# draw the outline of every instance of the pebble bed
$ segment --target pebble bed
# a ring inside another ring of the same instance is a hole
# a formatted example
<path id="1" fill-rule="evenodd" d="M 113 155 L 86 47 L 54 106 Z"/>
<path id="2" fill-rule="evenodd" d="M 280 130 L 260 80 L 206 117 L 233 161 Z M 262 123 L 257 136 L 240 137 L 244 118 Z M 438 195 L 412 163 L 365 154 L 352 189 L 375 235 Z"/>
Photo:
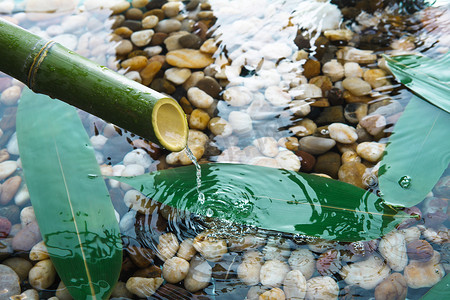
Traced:
<path id="1" fill-rule="evenodd" d="M 431 55 L 445 53 L 450 45 L 448 30 L 444 25 L 450 10 L 432 8 L 405 16 L 389 1 L 309 1 L 249 1 L 199 0 L 181 1 L 145 0 L 85 1 L 79 8 L 73 0 L 47 1 L 29 0 L 20 5 L 8 0 L 0 2 L 0 16 L 43 37 L 57 41 L 72 50 L 153 89 L 170 95 L 178 101 L 187 115 L 190 130 L 188 144 L 197 160 L 250 164 L 318 174 L 376 192 L 378 165 L 392 128 L 406 105 L 409 95 L 393 78 L 380 54 L 427 51 Z M 290 237 L 261 231 L 247 232 L 234 228 L 239 234 L 225 236 L 219 222 L 209 228 L 202 223 L 192 228 L 182 228 L 183 218 L 173 209 L 152 201 L 127 185 L 108 179 L 107 183 L 123 235 L 124 259 L 120 278 L 110 298 L 131 299 L 344 299 L 418 299 L 450 271 L 450 245 L 448 228 L 450 175 L 448 168 L 433 190 L 421 204 L 405 211 L 417 217 L 380 239 L 367 242 L 342 243 L 307 237 Z M 15 115 L 23 84 L 0 73 L 0 181 L 0 277 L 0 299 L 72 299 L 52 265 L 41 237 L 23 175 L 15 131 Z M 80 116 L 88 132 L 103 174 L 131 176 L 192 163 L 185 152 L 170 153 L 154 144 L 80 110 Z M 51 10 L 59 15 L 43 13 Z"/>

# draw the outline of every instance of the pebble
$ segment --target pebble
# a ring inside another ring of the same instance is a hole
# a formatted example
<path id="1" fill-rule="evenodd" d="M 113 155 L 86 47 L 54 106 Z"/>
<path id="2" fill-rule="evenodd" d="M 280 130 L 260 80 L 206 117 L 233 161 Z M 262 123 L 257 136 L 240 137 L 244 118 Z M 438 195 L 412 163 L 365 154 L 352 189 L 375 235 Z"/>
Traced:
<path id="1" fill-rule="evenodd" d="M 143 14 L 142 10 L 135 8 L 130 8 L 125 12 L 125 16 L 127 20 L 142 20 Z"/>
<path id="2" fill-rule="evenodd" d="M 138 164 L 130 164 L 126 166 L 125 167 L 120 175 L 123 176 L 137 176 L 142 175 L 145 173 L 145 169 L 142 165 Z M 126 191 L 132 188 L 131 187 L 131 186 L 127 184 L 123 183 L 120 184 L 120 185 L 123 190 Z"/>
<path id="3" fill-rule="evenodd" d="M 18 206 L 22 206 L 26 204 L 30 199 L 30 197 L 28 189 L 26 185 L 24 183 L 19 189 L 15 196 L 14 197 L 14 203 Z"/>
<path id="4" fill-rule="evenodd" d="M 304 172 L 311 172 L 313 169 L 316 162 L 316 158 L 312 155 L 304 151 L 299 150 L 294 153 L 299 157 L 299 158 L 301 165 L 301 171 Z"/>
<path id="5" fill-rule="evenodd" d="M 131 4 L 132 4 L 133 7 L 138 8 L 142 8 L 146 6 L 149 2 L 149 0 L 132 0 Z"/>
<path id="6" fill-rule="evenodd" d="M 406 281 L 403 275 L 399 273 L 393 273 L 388 277 L 375 288 L 374 294 L 376 299 L 406 299 L 408 288 Z"/>
<path id="7" fill-rule="evenodd" d="M 208 262 L 197 256 L 191 260 L 189 271 L 184 281 L 184 286 L 188 291 L 192 292 L 196 292 L 205 288 L 209 285 L 211 278 L 212 273 L 212 269 Z"/>
<path id="8" fill-rule="evenodd" d="M 261 253 L 257 251 L 249 251 L 244 254 L 244 258 L 242 262 L 237 269 L 237 274 L 240 280 L 244 282 L 246 285 L 250 286 L 257 285 L 260 281 L 260 273 L 263 262 L 263 259 Z"/>
<path id="9" fill-rule="evenodd" d="M 133 71 L 126 73 L 125 76 L 126 77 L 131 80 L 135 81 L 139 83 L 142 83 L 142 79 L 139 73 L 139 72 L 136 71 Z"/>
<path id="10" fill-rule="evenodd" d="M 277 160 L 276 159 L 262 156 L 258 156 L 260 157 L 255 157 L 249 160 L 247 164 L 254 165 L 265 167 L 276 168 L 280 168 L 280 167 Z"/>
<path id="11" fill-rule="evenodd" d="M 261 268 L 260 273 L 260 280 L 262 285 L 274 288 L 275 287 L 281 286 L 286 276 L 290 269 L 287 263 L 275 259 L 273 260 L 269 260 L 265 262 Z"/>
<path id="12" fill-rule="evenodd" d="M 115 47 L 116 54 L 119 55 L 126 55 L 132 51 L 133 47 L 132 43 L 128 40 L 124 39 L 124 40 L 119 41 Z"/>
<path id="13" fill-rule="evenodd" d="M 438 251 L 434 251 L 432 258 L 428 261 L 424 262 L 422 261 L 411 260 L 409 264 L 405 267 L 404 272 L 404 276 L 409 287 L 415 289 L 426 287 L 430 287 L 434 285 L 440 281 L 444 277 L 445 273 L 444 269 L 441 263 L 441 256 Z"/>
<path id="14" fill-rule="evenodd" d="M 341 80 L 344 76 L 345 72 L 344 71 L 344 67 L 336 60 L 334 59 L 324 64 L 322 68 L 322 71 L 324 75 L 329 77 L 333 83 L 334 82 Z"/>
<path id="15" fill-rule="evenodd" d="M 333 178 L 337 178 L 338 176 L 338 172 L 341 165 L 341 158 L 339 154 L 334 152 L 328 152 L 326 153 L 321 155 L 316 158 L 316 162 L 314 167 L 314 171 L 315 173 L 326 174 L 332 177 Z"/>
<path id="16" fill-rule="evenodd" d="M 6 238 L 10 234 L 12 226 L 11 222 L 6 218 L 2 217 L 0 217 L 0 238 Z"/>
<path id="17" fill-rule="evenodd" d="M 193 245 L 193 240 L 192 238 L 188 238 L 184 240 L 181 243 L 177 253 L 177 256 L 186 260 L 186 261 L 190 261 L 191 259 L 197 252 Z"/>
<path id="18" fill-rule="evenodd" d="M 191 113 L 189 117 L 189 128 L 193 129 L 204 130 L 205 130 L 210 120 L 210 117 L 208 113 L 202 109 L 194 109 Z"/>
<path id="19" fill-rule="evenodd" d="M 191 72 L 189 69 L 185 68 L 170 68 L 165 71 L 165 78 L 173 83 L 177 85 L 181 85 L 182 84 L 191 76 Z"/>
<path id="20" fill-rule="evenodd" d="M 3 180 L 7 178 L 15 172 L 17 168 L 17 163 L 16 161 L 8 160 L 7 161 L 1 162 L 0 165 L 0 180 Z"/>
<path id="21" fill-rule="evenodd" d="M 101 150 L 104 146 L 108 140 L 106 137 L 100 134 L 99 135 L 95 135 L 90 137 L 90 141 L 94 149 L 99 150 Z"/>
<path id="22" fill-rule="evenodd" d="M 297 100 L 301 100 L 317 98 L 321 98 L 323 95 L 321 88 L 317 86 L 314 84 L 300 84 L 300 85 L 289 90 L 289 92 L 290 96 Z"/>
<path id="23" fill-rule="evenodd" d="M 381 87 L 389 84 L 389 80 L 387 79 L 387 75 L 385 71 L 381 69 L 369 69 L 364 72 L 363 76 L 364 80 L 370 84 L 373 89 L 379 88 Z"/>
<path id="24" fill-rule="evenodd" d="M 43 240 L 32 247 L 31 251 L 30 249 L 29 257 L 31 261 L 41 261 L 47 259 L 49 259 L 49 254 L 46 246 Z"/>
<path id="25" fill-rule="evenodd" d="M 279 288 L 273 288 L 263 293 L 259 296 L 259 300 L 271 300 L 275 299 L 278 300 L 282 300 L 286 299 L 285 294 L 283 290 Z"/>
<path id="26" fill-rule="evenodd" d="M 311 154 L 316 155 L 322 154 L 328 151 L 336 145 L 336 144 L 335 140 L 327 138 L 316 137 L 312 136 L 308 136 L 301 138 L 299 141 L 299 149 L 306 152 Z"/>
<path id="27" fill-rule="evenodd" d="M 302 273 L 298 270 L 292 270 L 286 274 L 286 276 L 283 282 L 283 289 L 286 295 L 286 298 L 294 300 L 299 299 L 304 299 L 305 295 L 306 295 L 307 287 L 306 280 Z"/>
<path id="28" fill-rule="evenodd" d="M 214 98 L 218 97 L 222 89 L 218 82 L 214 79 L 214 78 L 207 76 L 197 81 L 196 86 L 205 92 L 209 95 Z"/>
<path id="29" fill-rule="evenodd" d="M 151 29 L 147 29 L 145 30 L 137 31 L 132 34 L 131 37 L 130 37 L 133 44 L 139 47 L 143 47 L 149 44 L 154 34 L 154 31 Z"/>
<path id="30" fill-rule="evenodd" d="M 50 259 L 46 259 L 38 262 L 30 269 L 28 277 L 29 282 L 32 287 L 39 290 L 46 289 L 52 285 L 55 280 L 56 275 L 56 271 Z"/>
<path id="31" fill-rule="evenodd" d="M 169 51 L 166 55 L 166 59 L 167 63 L 173 66 L 181 68 L 186 68 L 197 69 L 204 68 L 213 63 L 213 60 L 209 54 L 206 54 L 194 49 L 179 49 L 177 50 Z"/>
<path id="32" fill-rule="evenodd" d="M 19 276 L 15 273 L 13 269 L 6 265 L 2 264 L 0 264 L 0 285 L 2 288 L 2 290 L 0 290 L 0 296 L 4 299 L 9 299 L 9 297 L 11 297 L 15 295 L 20 294 L 21 290 L 19 280 Z"/>
<path id="33" fill-rule="evenodd" d="M 253 145 L 264 155 L 269 157 L 273 157 L 277 156 L 279 152 L 278 145 L 277 141 L 272 137 L 263 137 L 253 141 Z"/>
<path id="34" fill-rule="evenodd" d="M 373 115 L 367 116 L 360 120 L 360 125 L 370 134 L 374 136 L 375 136 L 383 132 L 384 129 L 387 124 L 386 119 L 383 115 L 377 114 Z"/>
<path id="35" fill-rule="evenodd" d="M 373 163 L 377 163 L 381 159 L 386 146 L 387 145 L 375 142 L 363 142 L 358 145 L 356 151 L 359 156 L 364 159 L 368 161 Z"/>
<path id="36" fill-rule="evenodd" d="M 248 105 L 252 100 L 252 95 L 250 91 L 245 87 L 243 86 L 234 86 L 226 89 L 223 94 L 223 100 L 225 100 L 229 105 L 237 107 L 240 107 Z"/>
<path id="37" fill-rule="evenodd" d="M 147 66 L 146 65 L 142 71 L 140 71 L 140 75 L 142 79 L 142 84 L 147 85 L 149 85 L 153 80 L 156 75 L 160 70 L 161 69 L 163 64 L 159 61 L 150 61 Z"/>
<path id="38" fill-rule="evenodd" d="M 393 271 L 401 272 L 405 268 L 408 263 L 408 259 L 405 238 L 403 234 L 399 232 L 392 232 L 382 238 L 379 244 L 378 249 L 380 253 L 386 260 L 389 265 Z"/>
<path id="39" fill-rule="evenodd" d="M 180 2 L 168 2 L 161 7 L 164 12 L 164 13 L 167 18 L 171 18 L 177 16 L 183 6 L 184 5 Z"/>
<path id="40" fill-rule="evenodd" d="M 313 254 L 310 250 L 304 248 L 293 250 L 290 256 L 288 261 L 290 266 L 293 270 L 298 270 L 304 275 L 305 279 L 307 279 L 311 278 L 311 277 L 315 271 L 315 265 L 316 267 L 315 259 Z"/>
<path id="41" fill-rule="evenodd" d="M 203 43 L 200 47 L 200 51 L 206 53 L 210 54 L 214 54 L 218 49 L 218 45 L 217 47 L 216 42 L 214 39 L 207 39 L 207 40 L 203 42 Z"/>
<path id="42" fill-rule="evenodd" d="M 19 277 L 20 281 L 21 281 L 25 280 L 28 276 L 29 270 L 33 267 L 32 263 L 25 259 L 20 257 L 11 257 L 2 261 L 2 265 L 5 265 L 11 268 Z"/>
<path id="43" fill-rule="evenodd" d="M 149 154 L 144 150 L 142 149 L 136 149 L 129 152 L 124 156 L 123 160 L 123 164 L 126 166 L 134 164 L 140 165 L 146 169 L 149 168 L 153 161 Z"/>
<path id="44" fill-rule="evenodd" d="M 147 66 L 148 59 L 144 56 L 136 56 L 125 60 L 121 63 L 121 67 L 129 71 L 137 71 L 141 70 L 145 67 Z"/>
<path id="45" fill-rule="evenodd" d="M 164 282 L 164 278 L 149 278 L 135 277 L 131 277 L 127 280 L 126 284 L 126 288 L 128 291 L 141 298 L 146 298 L 152 296 L 155 292 L 162 284 Z"/>
<path id="46" fill-rule="evenodd" d="M 179 248 L 179 243 L 176 236 L 172 233 L 168 233 L 161 235 L 159 238 L 159 242 L 157 246 L 157 255 L 162 261 L 166 261 L 168 259 L 172 258 L 177 252 Z"/>
<path id="47" fill-rule="evenodd" d="M 362 96 L 370 94 L 372 90 L 371 85 L 367 82 L 358 77 L 352 77 L 344 79 L 342 83 L 344 88 L 354 95 L 357 96 Z"/>
<path id="48" fill-rule="evenodd" d="M 68 16 L 62 21 L 61 26 L 63 29 L 65 33 L 70 33 L 80 31 L 80 29 L 84 28 L 87 23 L 88 19 L 86 15 L 81 14 L 79 15 L 74 15 Z"/>
<path id="49" fill-rule="evenodd" d="M 221 136 L 226 137 L 231 135 L 233 130 L 232 129 L 231 125 L 225 119 L 218 117 L 217 117 L 210 119 L 210 120 L 208 124 L 208 129 L 216 136 Z"/>
<path id="50" fill-rule="evenodd" d="M 153 15 L 151 15 L 144 17 L 142 20 L 142 28 L 147 29 L 153 29 L 158 24 L 159 20 L 157 16 Z"/>
<path id="51" fill-rule="evenodd" d="M 123 201 L 126 206 L 131 209 L 139 212 L 143 214 L 147 214 L 151 213 L 153 208 L 152 206 L 152 202 L 142 194 L 138 191 L 133 189 L 129 189 L 125 194 L 123 198 Z"/>
<path id="52" fill-rule="evenodd" d="M 18 86 L 12 86 L 7 88 L 1 93 L 0 100 L 0 102 L 6 105 L 13 105 L 17 104 L 17 103 L 20 98 L 22 89 Z"/>
<path id="53" fill-rule="evenodd" d="M 32 222 L 20 230 L 14 237 L 12 241 L 12 246 L 15 251 L 27 251 L 31 250 L 32 247 L 42 239 L 41 236 L 37 222 Z"/>
<path id="54" fill-rule="evenodd" d="M 123 298 L 127 298 L 132 299 L 133 295 L 130 291 L 128 291 L 126 287 L 126 283 L 121 281 L 118 281 L 111 293 L 111 299 Z M 60 299 L 59 296 L 58 299 Z"/>
<path id="55" fill-rule="evenodd" d="M 20 219 L 22 227 L 24 227 L 31 223 L 36 221 L 36 217 L 35 215 L 34 208 L 31 206 L 27 206 L 22 209 L 20 215 Z"/>
<path id="56" fill-rule="evenodd" d="M 204 258 L 209 261 L 213 262 L 217 262 L 221 260 L 223 256 L 227 253 L 227 245 L 226 240 L 222 239 L 218 239 L 209 235 L 213 232 L 208 231 L 204 231 L 195 237 L 193 241 L 193 246 L 202 256 Z"/>
<path id="57" fill-rule="evenodd" d="M 181 48 L 185 48 L 198 49 L 200 48 L 203 42 L 201 38 L 197 35 L 192 33 L 187 33 L 189 34 L 184 35 L 179 38 L 179 43 L 181 47 Z M 206 53 L 208 52 L 200 51 Z"/>
<path id="58" fill-rule="evenodd" d="M 202 90 L 197 87 L 191 87 L 187 92 L 187 96 L 190 102 L 195 106 L 199 108 L 208 108 L 213 104 L 214 100 L 212 97 Z"/>
<path id="59" fill-rule="evenodd" d="M 375 55 L 372 50 L 361 50 L 356 48 L 350 47 L 343 47 L 343 48 L 337 51 L 336 55 L 338 59 L 341 59 L 346 61 L 347 62 L 355 62 L 361 64 L 367 64 L 374 63 L 377 59 L 376 53 Z"/>
<path id="60" fill-rule="evenodd" d="M 344 116 L 347 121 L 351 123 L 356 123 L 361 122 L 363 118 L 367 115 L 368 109 L 368 104 L 362 103 L 348 103 L 345 107 L 344 112 Z"/>
<path id="61" fill-rule="evenodd" d="M 407 252 L 409 259 L 417 261 L 425 262 L 430 260 L 433 256 L 434 252 L 433 248 L 427 241 L 423 240 L 419 240 L 417 236 L 417 239 L 416 239 L 412 241 L 407 244 Z M 416 228 L 418 231 L 417 227 L 413 227 Z M 419 236 L 420 238 L 420 234 L 419 232 Z"/>
<path id="62" fill-rule="evenodd" d="M 383 259 L 376 255 L 372 255 L 365 260 L 356 262 L 350 265 L 346 265 L 341 269 L 340 274 L 343 278 L 347 284 L 352 285 L 353 284 L 359 286 L 364 289 L 369 290 L 373 289 L 380 283 L 388 277 L 390 273 L 390 269 L 384 261 Z"/>
<path id="63" fill-rule="evenodd" d="M 179 257 L 173 257 L 167 260 L 166 260 L 163 266 L 162 273 L 163 277 L 167 282 L 172 283 L 177 283 L 181 281 L 186 277 L 189 270 L 189 262 Z"/>
<path id="64" fill-rule="evenodd" d="M 325 124 L 336 123 L 344 123 L 345 121 L 343 107 L 339 105 L 334 105 L 336 106 L 325 107 L 318 117 L 316 118 L 315 123 L 319 125 Z"/>
<path id="65" fill-rule="evenodd" d="M 304 118 L 294 124 L 296 125 L 291 127 L 288 129 L 298 137 L 302 137 L 312 135 L 317 129 L 317 125 L 311 120 L 307 118 Z"/>
<path id="66" fill-rule="evenodd" d="M 337 300 L 339 292 L 339 287 L 335 280 L 328 276 L 321 276 L 315 277 L 310 279 L 306 281 L 307 289 L 305 299 L 308 300 L 313 300 L 317 299 L 326 300 Z"/>
<path id="67" fill-rule="evenodd" d="M 355 142 L 358 138 L 355 128 L 352 127 L 348 125 L 341 123 L 333 123 L 328 126 L 328 128 L 330 137 L 334 140 L 339 143 L 346 144 L 351 144 Z"/>
<path id="68" fill-rule="evenodd" d="M 366 169 L 365 165 L 359 162 L 349 162 L 342 165 L 341 166 L 338 172 L 338 176 L 339 180 L 356 186 L 364 189 L 368 186 L 364 183 L 362 179 L 365 173 Z"/>
<path id="69" fill-rule="evenodd" d="M 321 68 L 321 64 L 320 62 L 316 60 L 308 59 L 303 66 L 303 75 L 308 79 L 319 75 L 320 73 Z"/>
<path id="70" fill-rule="evenodd" d="M 350 30 L 346 29 L 337 29 L 333 30 L 328 30 L 324 31 L 324 36 L 331 41 L 350 41 L 353 37 L 354 33 Z"/>
<path id="71" fill-rule="evenodd" d="M 362 78 L 363 76 L 363 71 L 359 64 L 355 62 L 346 62 L 344 65 L 344 73 L 346 78 L 356 77 L 357 78 Z"/>
<path id="72" fill-rule="evenodd" d="M 167 34 L 180 30 L 181 26 L 181 22 L 175 19 L 165 19 L 159 21 L 155 28 L 155 31 L 158 32 L 167 33 Z"/>
<path id="73" fill-rule="evenodd" d="M 236 135 L 237 134 L 245 134 L 251 132 L 253 128 L 252 123 L 252 121 L 250 117 L 247 113 L 239 111 L 233 111 L 229 114 L 228 121 Z"/>
<path id="74" fill-rule="evenodd" d="M 113 14 L 119 14 L 127 10 L 131 5 L 128 1 L 117 1 L 109 8 L 112 10 Z"/>
<path id="75" fill-rule="evenodd" d="M 39 296 L 38 292 L 34 289 L 29 289 L 18 295 L 14 296 L 9 299 L 13 300 L 39 300 Z"/>
<path id="76" fill-rule="evenodd" d="M 9 177 L 2 185 L 1 187 L 0 204 L 5 205 L 7 205 L 13 198 L 17 192 L 19 188 L 22 181 L 22 178 L 19 176 L 12 176 L 14 177 Z"/>
<path id="77" fill-rule="evenodd" d="M 114 34 L 115 34 L 125 39 L 126 39 L 130 38 L 133 32 L 130 28 L 123 26 L 114 30 Z"/>
<path id="78" fill-rule="evenodd" d="M 284 150 L 286 151 L 280 151 L 276 157 L 275 158 L 278 163 L 278 164 L 282 169 L 289 170 L 297 172 L 300 170 L 301 166 L 300 160 L 298 156 L 296 155 L 291 151 L 290 151 Z"/>
<path id="79" fill-rule="evenodd" d="M 288 92 L 283 91 L 283 89 L 277 86 L 269 86 L 265 91 L 264 96 L 265 94 L 265 97 L 272 105 L 280 107 L 284 107 L 291 101 L 291 97 Z"/>

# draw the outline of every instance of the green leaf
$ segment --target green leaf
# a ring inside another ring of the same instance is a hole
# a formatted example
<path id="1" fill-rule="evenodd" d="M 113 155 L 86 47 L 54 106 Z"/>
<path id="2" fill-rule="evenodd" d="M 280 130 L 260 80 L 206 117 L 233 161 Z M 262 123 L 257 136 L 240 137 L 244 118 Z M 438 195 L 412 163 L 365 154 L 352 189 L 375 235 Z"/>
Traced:
<path id="1" fill-rule="evenodd" d="M 395 127 L 380 165 L 379 173 L 379 185 L 385 201 L 390 205 L 409 207 L 420 203 L 431 190 L 450 163 L 450 139 L 447 132 L 450 127 L 450 115 L 444 111 L 415 96 L 413 96 Z"/>
<path id="2" fill-rule="evenodd" d="M 450 288 L 449 290 L 450 282 L 450 275 L 447 274 L 444 278 L 431 288 L 420 300 L 430 300 L 445 299 L 449 299 L 450 295 Z"/>
<path id="3" fill-rule="evenodd" d="M 386 205 L 375 195 L 352 185 L 323 177 L 264 167 L 245 165 L 212 163 L 201 165 L 201 184 L 200 191 L 204 193 L 206 199 L 203 205 L 198 199 L 195 166 L 189 166 L 159 171 L 135 177 L 112 177 L 130 185 L 150 198 L 178 209 L 200 215 L 219 218 L 240 224 L 271 230 L 296 234 L 301 234 L 323 238 L 344 241 L 370 240 L 383 235 L 392 230 L 406 215 Z"/>
<path id="4" fill-rule="evenodd" d="M 17 116 L 17 134 L 24 174 L 41 233 L 55 268 L 71 294 L 76 299 L 107 299 L 117 281 L 121 266 L 122 255 L 120 233 L 108 192 L 95 157 L 91 144 L 74 107 L 42 95 L 37 95 L 27 89 L 22 93 Z"/>
<path id="5" fill-rule="evenodd" d="M 390 69 L 398 80 L 417 94 L 434 105 L 450 113 L 450 103 L 449 99 L 450 95 L 450 54 L 447 54 L 439 60 L 434 60 L 427 57 L 414 55 L 409 55 L 390 57 L 384 56 Z"/>

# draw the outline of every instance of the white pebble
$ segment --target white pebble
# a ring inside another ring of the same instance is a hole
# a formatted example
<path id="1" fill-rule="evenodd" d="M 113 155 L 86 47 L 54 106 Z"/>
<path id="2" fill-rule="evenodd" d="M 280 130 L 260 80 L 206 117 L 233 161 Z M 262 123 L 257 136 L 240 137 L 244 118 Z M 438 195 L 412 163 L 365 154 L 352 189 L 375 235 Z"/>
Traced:
<path id="1" fill-rule="evenodd" d="M 135 81 L 139 83 L 142 83 L 142 79 L 139 72 L 135 71 L 130 71 L 126 73 L 125 76 L 126 77 L 131 80 Z"/>
<path id="2" fill-rule="evenodd" d="M 142 165 L 136 164 L 132 164 L 125 166 L 125 167 L 122 172 L 121 176 L 137 176 L 142 175 L 145 173 L 145 169 Z M 131 189 L 131 186 L 127 185 L 129 184 L 121 183 L 120 185 L 123 190 L 127 190 Z"/>
<path id="3" fill-rule="evenodd" d="M 239 107 L 244 106 L 248 104 L 252 101 L 252 96 L 250 92 L 246 87 L 242 86 L 234 86 L 225 90 L 223 94 L 223 98 L 226 102 L 232 106 L 236 106 Z"/>
<path id="4" fill-rule="evenodd" d="M 333 123 L 328 126 L 328 128 L 330 137 L 337 142 L 345 144 L 350 144 L 355 142 L 358 138 L 355 128 L 352 127 L 348 125 L 341 123 Z"/>
<path id="5" fill-rule="evenodd" d="M 325 300 L 334 300 L 338 299 L 339 291 L 339 286 L 335 280 L 328 276 L 320 276 L 309 279 L 306 283 L 307 289 L 305 300 L 314 300 L 318 299 Z"/>
<path id="6" fill-rule="evenodd" d="M 361 78 L 363 75 L 363 71 L 359 64 L 355 62 L 346 62 L 344 65 L 344 69 L 345 77 L 348 78 L 353 77 L 357 77 Z"/>
<path id="7" fill-rule="evenodd" d="M 133 33 L 130 38 L 134 45 L 141 47 L 145 46 L 149 44 L 154 34 L 154 31 L 151 29 L 148 29 L 139 31 Z"/>
<path id="8" fill-rule="evenodd" d="M 148 16 L 143 19 L 142 20 L 142 27 L 145 29 L 151 29 L 155 27 L 158 24 L 159 20 L 157 16 L 155 15 L 152 15 Z"/>
<path id="9" fill-rule="evenodd" d="M 6 148 L 9 154 L 15 155 L 19 155 L 19 149 L 18 144 L 16 131 L 10 138 L 6 146 Z"/>
<path id="10" fill-rule="evenodd" d="M 301 164 L 299 157 L 292 152 L 293 151 L 286 150 L 284 151 L 280 151 L 278 155 L 275 158 L 279 164 L 280 168 L 297 172 L 300 170 Z"/>
<path id="11" fill-rule="evenodd" d="M 253 128 L 252 123 L 252 121 L 250 117 L 247 113 L 239 111 L 232 111 L 229 115 L 228 121 L 230 124 L 234 132 L 238 134 L 243 134 L 251 132 Z"/>
<path id="12" fill-rule="evenodd" d="M 340 270 L 340 274 L 343 278 L 347 284 L 352 285 L 353 284 L 361 287 L 365 289 L 370 290 L 374 288 L 385 279 L 389 276 L 391 270 L 384 261 L 385 260 L 376 255 L 372 255 L 365 260 L 356 262 L 350 265 L 346 265 Z"/>
<path id="13" fill-rule="evenodd" d="M 152 163 L 152 159 L 148 153 L 145 150 L 141 149 L 135 149 L 127 153 L 123 159 L 123 164 L 126 166 L 133 164 L 137 164 L 140 165 L 146 169 L 149 168 Z"/>
<path id="14" fill-rule="evenodd" d="M 22 227 L 24 227 L 30 223 L 36 221 L 36 217 L 35 215 L 34 208 L 31 206 L 27 206 L 22 209 L 20 213 L 20 219 Z"/>
<path id="15" fill-rule="evenodd" d="M 17 206 L 22 206 L 26 204 L 30 199 L 30 195 L 26 184 L 22 185 L 18 192 L 16 194 L 14 198 L 14 201 Z"/>
<path id="16" fill-rule="evenodd" d="M 324 75 L 329 77 L 333 83 L 334 82 L 341 80 L 344 76 L 344 67 L 336 60 L 334 59 L 330 61 L 325 63 L 322 68 L 322 71 Z"/>
<path id="17" fill-rule="evenodd" d="M 386 260 L 392 270 L 399 272 L 403 271 L 407 264 L 408 260 L 405 238 L 403 234 L 399 232 L 392 232 L 382 238 L 379 244 L 378 249 L 380 253 Z"/>
<path id="18" fill-rule="evenodd" d="M 144 50 L 150 58 L 161 53 L 163 49 L 161 46 L 157 45 L 158 46 L 154 46 L 146 47 Z"/>
<path id="19" fill-rule="evenodd" d="M 181 85 L 182 84 L 191 76 L 191 72 L 190 69 L 184 68 L 170 68 L 165 71 L 165 75 L 166 79 L 177 85 Z"/>
<path id="20" fill-rule="evenodd" d="M 212 273 L 212 269 L 208 262 L 199 257 L 194 257 L 191 261 L 189 270 L 187 275 L 184 281 L 184 286 L 187 290 L 191 292 L 195 292 L 205 288 L 209 285 L 211 278 Z"/>
<path id="21" fill-rule="evenodd" d="M 305 277 L 305 279 L 309 279 L 311 277 L 315 270 L 315 261 L 313 253 L 310 250 L 302 248 L 300 249 L 293 250 L 290 256 L 288 261 L 290 266 L 293 270 L 299 270 Z"/>
<path id="22" fill-rule="evenodd" d="M 304 299 L 304 298 L 306 294 L 307 288 L 306 280 L 303 274 L 298 270 L 293 270 L 289 272 L 288 272 L 284 280 L 283 285 L 283 289 L 286 295 L 286 298 L 289 299 L 295 300 L 300 299 Z"/>
<path id="23" fill-rule="evenodd" d="M 167 260 L 166 260 L 163 266 L 162 271 L 163 278 L 168 282 L 171 283 L 177 283 L 183 280 L 184 280 L 188 273 L 189 269 L 189 262 L 179 257 L 173 257 Z"/>
<path id="24" fill-rule="evenodd" d="M 286 106 L 291 100 L 291 96 L 287 92 L 283 91 L 280 87 L 276 86 L 269 86 L 265 91 L 265 97 L 271 104 L 275 106 L 282 107 Z"/>
<path id="25" fill-rule="evenodd" d="M 277 287 L 281 285 L 290 269 L 288 265 L 284 262 L 277 260 L 270 260 L 265 262 L 260 271 L 260 280 L 262 285 L 270 287 Z"/>
<path id="26" fill-rule="evenodd" d="M 95 135 L 90 138 L 90 140 L 92 145 L 94 149 L 99 150 L 101 150 L 104 146 L 106 143 L 108 139 L 105 136 L 101 135 Z"/>
<path id="27" fill-rule="evenodd" d="M 313 84 L 302 84 L 290 90 L 289 93 L 294 99 L 298 100 L 302 100 L 314 98 L 318 98 L 322 97 L 322 90 L 317 86 Z"/>
<path id="28" fill-rule="evenodd" d="M 179 243 L 175 234 L 171 233 L 167 233 L 162 235 L 159 237 L 159 242 L 157 246 L 157 256 L 163 261 L 165 261 L 173 257 L 177 252 L 179 248 Z"/>
<path id="29" fill-rule="evenodd" d="M 307 101 L 303 100 L 294 100 L 289 103 L 289 110 L 295 115 L 300 117 L 304 117 L 308 115 L 311 111 L 311 107 L 309 103 Z"/>
<path id="30" fill-rule="evenodd" d="M 253 141 L 253 145 L 264 155 L 269 157 L 273 157 L 277 156 L 279 152 L 278 145 L 277 141 L 272 137 L 263 137 Z"/>
<path id="31" fill-rule="evenodd" d="M 358 145 L 356 149 L 357 154 L 362 158 L 370 162 L 375 163 L 381 160 L 384 151 L 386 146 L 387 145 L 375 142 L 363 142 Z"/>
<path id="32" fill-rule="evenodd" d="M 372 88 L 370 84 L 362 79 L 358 77 L 352 77 L 344 79 L 342 83 L 344 88 L 346 89 L 351 93 L 356 96 L 361 96 L 368 95 L 372 90 Z"/>
<path id="33" fill-rule="evenodd" d="M 190 102 L 195 106 L 199 108 L 209 108 L 215 100 L 209 95 L 205 92 L 197 87 L 191 87 L 187 92 L 187 96 Z"/>

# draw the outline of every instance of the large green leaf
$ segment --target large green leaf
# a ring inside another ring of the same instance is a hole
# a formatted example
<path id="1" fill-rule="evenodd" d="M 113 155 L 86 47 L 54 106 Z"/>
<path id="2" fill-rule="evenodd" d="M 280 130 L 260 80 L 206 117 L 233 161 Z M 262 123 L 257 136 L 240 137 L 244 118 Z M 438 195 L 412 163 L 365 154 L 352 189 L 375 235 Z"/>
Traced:
<path id="1" fill-rule="evenodd" d="M 448 132 L 450 125 L 450 114 L 417 97 L 413 96 L 395 127 L 383 157 L 379 171 L 379 185 L 385 201 L 392 205 L 409 207 L 420 203 L 431 190 L 450 163 L 450 139 Z"/>
<path id="2" fill-rule="evenodd" d="M 397 79 L 403 84 L 412 90 L 418 95 L 436 106 L 450 113 L 450 103 L 449 99 L 450 95 L 450 53 L 438 60 L 434 60 L 427 57 L 414 55 L 409 55 L 389 57 L 385 56 L 385 58 L 390 69 Z"/>
<path id="3" fill-rule="evenodd" d="M 343 241 L 371 240 L 383 235 L 390 231 L 406 216 L 385 204 L 373 194 L 349 184 L 317 176 L 270 168 L 246 165 L 210 163 L 201 165 L 201 184 L 200 191 L 204 193 L 206 199 L 204 203 L 198 200 L 195 166 L 183 167 L 154 172 L 135 177 L 113 177 L 132 186 L 150 198 L 181 210 L 205 216 L 228 220 L 236 223 L 265 229 Z"/>
<path id="4" fill-rule="evenodd" d="M 17 118 L 17 133 L 22 163 L 26 181 L 41 233 L 55 267 L 74 299 L 106 299 L 117 281 L 121 266 L 122 255 L 120 233 L 110 198 L 88 137 L 74 108 L 60 101 L 25 90 L 21 98 Z"/>
<path id="5" fill-rule="evenodd" d="M 449 285 L 450 287 L 450 275 L 447 274 L 444 278 L 431 288 L 420 300 L 431 300 L 444 299 L 448 299 L 450 292 Z"/>

